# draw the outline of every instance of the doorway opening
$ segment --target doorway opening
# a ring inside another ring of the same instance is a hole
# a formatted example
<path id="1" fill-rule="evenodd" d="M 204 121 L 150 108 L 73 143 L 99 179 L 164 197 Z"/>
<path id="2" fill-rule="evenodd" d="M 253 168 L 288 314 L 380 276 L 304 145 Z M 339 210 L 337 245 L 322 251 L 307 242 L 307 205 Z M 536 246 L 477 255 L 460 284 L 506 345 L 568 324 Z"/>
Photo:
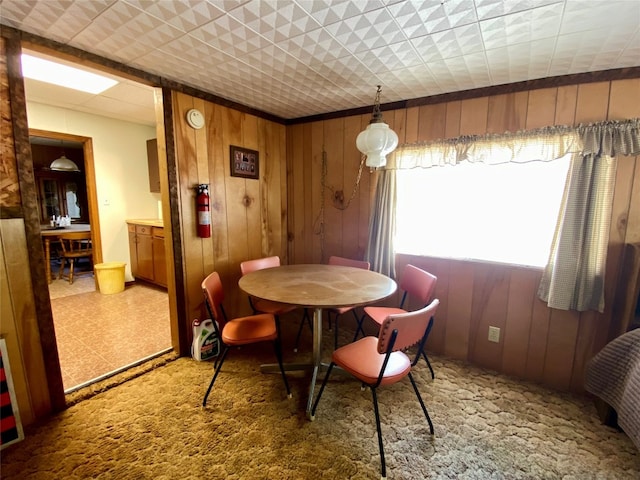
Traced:
<path id="1" fill-rule="evenodd" d="M 64 390 L 68 394 L 168 352 L 172 350 L 171 340 L 168 295 L 166 290 L 146 284 L 130 283 L 123 292 L 112 295 L 102 295 L 92 272 L 94 263 L 100 263 L 103 257 L 100 236 L 100 222 L 96 203 L 90 198 L 89 191 L 96 191 L 92 154 L 93 150 L 91 138 L 32 129 L 29 133 L 38 197 L 39 216 L 45 249 L 50 298 Z M 89 269 L 88 276 L 75 275 L 72 282 L 60 274 L 69 269 L 61 263 L 58 239 L 67 232 L 85 227 L 92 233 L 94 262 L 78 263 L 75 268 L 79 270 Z M 73 161 L 80 171 L 56 171 L 51 169 L 51 162 L 61 155 Z M 60 225 L 56 222 L 65 217 L 70 224 Z"/>
<path id="2" fill-rule="evenodd" d="M 161 218 L 161 193 L 149 191 L 147 141 L 156 137 L 154 88 L 121 78 L 116 87 L 99 98 L 68 90 L 53 92 L 57 87 L 25 78 L 25 89 L 35 174 L 36 178 L 41 232 L 52 227 L 53 217 L 67 217 L 71 227 L 86 224 L 91 231 L 93 246 L 93 264 L 109 261 L 130 262 L 127 223 L 130 218 Z M 125 290 L 115 294 L 101 294 L 93 274 L 74 278 L 72 283 L 56 275 L 60 267 L 54 246 L 48 261 L 49 294 L 65 395 L 173 350 L 172 345 L 170 309 L 167 289 L 138 281 L 128 273 Z M 77 163 L 79 172 L 73 172 L 74 182 L 67 182 L 67 173 L 51 172 L 51 162 L 63 156 Z M 125 98 L 139 104 L 125 108 Z M 54 150 L 37 159 L 41 151 Z M 75 135 L 81 131 L 85 136 Z"/>

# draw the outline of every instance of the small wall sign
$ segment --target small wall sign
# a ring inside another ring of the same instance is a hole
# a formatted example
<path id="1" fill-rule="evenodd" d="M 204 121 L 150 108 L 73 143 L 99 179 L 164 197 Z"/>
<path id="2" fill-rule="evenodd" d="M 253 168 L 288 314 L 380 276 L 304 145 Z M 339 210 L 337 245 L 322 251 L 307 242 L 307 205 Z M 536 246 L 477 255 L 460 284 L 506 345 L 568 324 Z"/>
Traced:
<path id="1" fill-rule="evenodd" d="M 255 179 L 259 179 L 259 152 L 241 147 L 230 145 L 230 159 L 231 175 L 234 176 Z"/>

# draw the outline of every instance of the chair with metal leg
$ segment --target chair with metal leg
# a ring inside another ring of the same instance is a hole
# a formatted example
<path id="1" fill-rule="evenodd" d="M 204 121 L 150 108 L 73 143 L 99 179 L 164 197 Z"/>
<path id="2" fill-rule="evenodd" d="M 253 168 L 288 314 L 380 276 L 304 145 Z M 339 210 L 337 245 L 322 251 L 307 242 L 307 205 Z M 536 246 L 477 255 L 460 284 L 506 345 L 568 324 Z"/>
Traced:
<path id="1" fill-rule="evenodd" d="M 427 421 L 432 435 L 435 429 L 411 372 L 414 364 L 403 351 L 417 344 L 422 348 L 425 338 L 425 332 L 439 305 L 439 300 L 435 299 L 427 306 L 417 311 L 391 314 L 381 324 L 378 337 L 368 336 L 339 348 L 333 352 L 331 362 L 312 408 L 310 418 L 314 421 L 317 408 L 333 368 L 337 366 L 360 381 L 363 387 L 369 387 L 372 393 L 381 463 L 381 478 L 386 479 L 386 468 L 377 393 L 378 387 L 395 384 L 408 376 Z"/>
<path id="2" fill-rule="evenodd" d="M 363 321 L 367 317 L 371 319 L 376 325 L 380 326 L 387 317 L 391 315 L 407 312 L 406 305 L 409 298 L 416 302 L 422 307 L 426 306 L 433 298 L 437 281 L 437 277 L 428 272 L 413 265 L 407 264 L 403 271 L 399 280 L 399 288 L 404 291 L 399 307 L 372 306 L 368 306 L 364 308 L 365 315 L 361 318 L 353 340 L 355 340 L 360 332 L 364 333 L 362 326 Z M 435 378 L 434 372 L 424 349 L 424 345 L 432 328 L 435 319 L 432 316 L 424 333 L 424 341 L 418 351 L 414 359 L 414 366 L 418 360 L 422 356 L 426 362 L 431 373 L 432 379 Z"/>
<path id="3" fill-rule="evenodd" d="M 239 347 L 266 341 L 273 342 L 275 352 L 287 393 L 291 399 L 291 393 L 284 369 L 282 358 L 282 352 L 274 315 L 265 313 L 241 317 L 227 320 L 222 304 L 224 299 L 224 293 L 220 277 L 217 272 L 213 272 L 204 279 L 201 286 L 204 295 L 206 308 L 213 322 L 216 333 L 221 340 L 222 349 L 219 359 L 214 365 L 214 373 L 201 405 L 206 406 L 207 400 L 215 381 L 218 376 L 231 347 Z"/>

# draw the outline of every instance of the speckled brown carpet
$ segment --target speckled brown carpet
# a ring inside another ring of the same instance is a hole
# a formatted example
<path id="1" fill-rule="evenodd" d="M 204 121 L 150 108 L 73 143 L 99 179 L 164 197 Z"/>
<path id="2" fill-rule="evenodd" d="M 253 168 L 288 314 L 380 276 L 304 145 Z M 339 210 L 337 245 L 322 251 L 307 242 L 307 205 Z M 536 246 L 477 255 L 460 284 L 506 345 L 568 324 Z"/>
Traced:
<path id="1" fill-rule="evenodd" d="M 156 360 L 155 368 L 116 386 L 94 387 L 91 395 L 77 395 L 71 407 L 40 426 L 27 429 L 27 439 L 2 451 L 2 479 L 251 479 L 380 479 L 380 464 L 370 392 L 344 375 L 332 375 L 313 423 L 307 419 L 304 411 L 308 381 L 303 374 L 289 374 L 294 399 L 287 399 L 280 375 L 259 373 L 259 363 L 272 361 L 272 350 L 266 346 L 255 352 L 232 351 L 204 409 L 199 405 L 212 374 L 211 363 L 199 363 L 187 358 Z M 430 356 L 437 376 L 433 382 L 424 362 L 413 370 L 436 429 L 433 439 L 408 380 L 379 392 L 388 479 L 640 479 L 640 454 L 625 434 L 601 424 L 590 399 L 557 393 L 535 385 L 514 381 L 504 376 L 441 357 Z M 286 360 L 294 359 L 289 347 Z"/>

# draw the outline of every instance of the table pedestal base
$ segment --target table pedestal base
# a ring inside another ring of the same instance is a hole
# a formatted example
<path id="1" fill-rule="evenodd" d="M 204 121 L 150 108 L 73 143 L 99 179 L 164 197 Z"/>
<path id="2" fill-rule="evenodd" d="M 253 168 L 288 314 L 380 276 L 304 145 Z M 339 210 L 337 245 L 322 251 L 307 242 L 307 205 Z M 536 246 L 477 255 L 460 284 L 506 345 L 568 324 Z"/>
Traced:
<path id="1" fill-rule="evenodd" d="M 309 371 L 313 369 L 314 365 L 310 363 L 284 363 L 283 367 L 285 371 Z M 259 367 L 262 373 L 280 373 L 280 369 L 278 363 L 270 363 L 268 364 L 263 364 Z"/>
<path id="2" fill-rule="evenodd" d="M 311 362 L 299 363 L 285 363 L 283 367 L 285 371 L 311 371 L 312 375 L 306 409 L 307 415 L 309 418 L 313 403 L 314 395 L 318 372 L 320 369 L 328 367 L 328 364 L 322 364 L 321 359 L 322 327 L 322 308 L 314 308 L 313 325 L 313 357 Z M 265 364 L 260 366 L 261 372 L 268 373 L 280 372 L 278 364 Z"/>

